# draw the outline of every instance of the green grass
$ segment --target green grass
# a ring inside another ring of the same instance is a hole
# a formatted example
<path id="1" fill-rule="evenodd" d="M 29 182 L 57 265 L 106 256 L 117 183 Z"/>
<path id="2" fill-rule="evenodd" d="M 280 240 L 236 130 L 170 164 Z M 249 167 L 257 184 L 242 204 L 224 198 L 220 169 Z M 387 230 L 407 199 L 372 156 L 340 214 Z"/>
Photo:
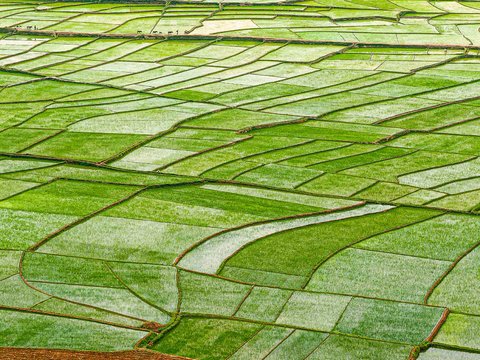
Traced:
<path id="1" fill-rule="evenodd" d="M 111 351 L 145 347 L 150 350 L 199 359 L 387 359 L 408 359 L 411 349 L 422 349 L 418 359 L 477 359 L 480 308 L 478 262 L 478 234 L 480 206 L 479 117 L 480 64 L 478 23 L 480 8 L 475 2 L 345 0 L 274 4 L 265 0 L 255 0 L 250 4 L 208 2 L 170 3 L 165 6 L 135 3 L 70 3 L 6 1 L 0 4 L 0 28 L 6 28 L 0 43 L 0 346 Z M 129 329 L 149 326 L 156 333 L 139 342 L 148 332 Z M 440 318 L 447 307 L 450 312 L 445 322 Z"/>

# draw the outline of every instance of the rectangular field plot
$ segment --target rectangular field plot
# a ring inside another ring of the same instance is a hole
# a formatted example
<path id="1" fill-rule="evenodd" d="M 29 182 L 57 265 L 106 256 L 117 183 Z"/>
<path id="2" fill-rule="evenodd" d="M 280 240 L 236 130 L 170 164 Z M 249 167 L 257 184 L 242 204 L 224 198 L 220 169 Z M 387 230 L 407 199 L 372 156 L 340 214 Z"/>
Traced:
<path id="1" fill-rule="evenodd" d="M 183 318 L 171 331 L 161 338 L 159 342 L 154 346 L 154 350 L 168 354 L 178 354 L 189 357 L 203 359 L 207 358 L 214 359 L 224 359 L 231 355 L 246 342 L 262 329 L 262 326 L 258 324 L 236 321 L 219 319 L 197 318 Z"/>
<path id="2" fill-rule="evenodd" d="M 453 261 L 472 246 L 477 243 L 476 235 L 478 232 L 477 227 L 480 226 L 480 220 L 473 216 L 455 214 L 448 214 L 381 235 L 375 236 L 356 245 L 354 247 L 365 249 L 383 251 L 414 256 L 421 256 L 427 258 L 449 261 Z"/>
<path id="3" fill-rule="evenodd" d="M 0 210 L 1 225 L 0 242 L 2 248 L 20 250 L 24 250 L 42 240 L 51 233 L 75 221 L 78 217 L 70 215 L 54 214 L 49 214 L 38 212 L 33 212 L 18 210 L 12 210 L 4 208 Z"/>
<path id="4" fill-rule="evenodd" d="M 249 286 L 232 282 L 228 282 L 218 279 L 193 273 L 181 272 L 180 282 L 182 290 L 182 299 L 181 308 L 183 312 L 188 313 L 213 314 L 224 315 L 226 316 L 234 313 L 236 308 L 247 294 L 249 290 Z"/>
<path id="5" fill-rule="evenodd" d="M 434 290 L 429 300 L 429 304 L 441 304 L 448 307 L 453 310 L 473 314 L 480 314 L 480 302 L 477 296 L 472 295 L 477 292 L 480 285 L 478 278 L 478 261 L 480 254 L 480 249 L 476 246 L 472 252 L 464 251 L 464 257 L 459 257 L 459 262 L 447 275 L 443 280 Z"/>
<path id="6" fill-rule="evenodd" d="M 311 293 L 305 292 L 295 292 L 288 301 L 279 317 L 277 318 L 276 323 L 321 331 L 332 331 L 336 323 L 351 300 L 349 296 L 343 296 Z"/>
<path id="7" fill-rule="evenodd" d="M 256 320 L 272 322 L 276 320 L 282 310 L 283 307 L 292 294 L 292 291 L 279 289 L 263 287 L 254 287 L 238 309 L 235 314 L 236 317 Z"/>
<path id="8" fill-rule="evenodd" d="M 311 290 L 349 294 L 414 302 L 421 302 L 431 285 L 447 270 L 451 263 L 446 261 L 424 259 L 407 256 L 396 255 L 372 251 L 364 251 L 357 249 L 346 249 L 325 262 L 314 274 L 307 288 Z M 417 273 L 408 275 L 412 268 L 416 269 Z M 384 284 L 389 284 L 388 288 Z"/>
<path id="9" fill-rule="evenodd" d="M 42 130 L 20 129 L 8 129 L 0 133 L 0 145 L 1 143 L 0 151 L 5 152 L 18 152 L 29 147 L 34 144 L 56 134 L 58 132 L 54 130 Z"/>
<path id="10" fill-rule="evenodd" d="M 9 197 L 39 185 L 38 183 L 34 182 L 30 182 L 18 180 L 8 179 L 0 179 L 0 200 L 2 200 Z"/>
<path id="11" fill-rule="evenodd" d="M 340 358 L 357 359 L 362 358 L 376 360 L 391 360 L 407 358 L 410 352 L 410 347 L 407 345 L 403 345 L 379 341 L 375 341 L 352 337 L 334 335 L 330 335 L 308 358 L 313 360 L 314 359 L 331 360 Z"/>
<path id="12" fill-rule="evenodd" d="M 359 298 L 355 298 L 348 306 L 341 320 L 337 325 L 335 330 L 341 333 L 409 344 L 418 344 L 428 337 L 431 332 L 442 315 L 443 309 L 417 305 Z"/>
<path id="13" fill-rule="evenodd" d="M 103 351 L 112 351 L 129 349 L 146 334 L 145 332 L 115 327 L 91 322 L 65 318 L 56 316 L 50 316 L 21 312 L 5 310 L 1 310 L 1 314 L 3 321 L 0 330 L 0 346 L 34 347 L 60 349 L 77 349 Z M 68 337 L 63 336 L 68 333 Z"/>
<path id="14" fill-rule="evenodd" d="M 132 194 L 140 188 L 133 186 L 110 185 L 77 181 L 58 180 L 22 193 L 0 202 L 0 208 L 14 210 L 31 211 L 54 214 L 63 214 L 73 216 L 84 216 L 116 202 Z M 71 200 L 76 198 L 76 202 Z"/>
<path id="15" fill-rule="evenodd" d="M 71 159 L 84 159 L 88 161 L 98 161 L 105 160 L 125 150 L 141 141 L 147 138 L 141 135 L 106 134 L 96 133 L 70 132 L 60 134 L 25 151 L 26 153 L 35 155 Z"/>
<path id="16" fill-rule="evenodd" d="M 112 217 L 96 217 L 60 235 L 42 247 L 42 251 L 54 254 L 70 255 L 100 258 L 108 260 L 142 262 L 162 264 L 171 264 L 179 254 L 194 243 L 220 230 L 213 228 L 180 224 L 164 223 L 146 220 L 142 220 Z"/>
<path id="17" fill-rule="evenodd" d="M 313 352 L 326 338 L 327 334 L 319 332 L 315 332 L 296 329 L 277 346 L 267 355 L 266 359 L 271 360 L 277 360 L 286 358 L 298 360 L 303 359 Z"/>
<path id="18" fill-rule="evenodd" d="M 461 351 L 441 349 L 437 348 L 432 348 L 421 354 L 420 355 L 419 359 L 424 360 L 448 360 L 452 359 L 471 360 L 476 360 L 480 358 L 480 355 L 477 353 Z"/>

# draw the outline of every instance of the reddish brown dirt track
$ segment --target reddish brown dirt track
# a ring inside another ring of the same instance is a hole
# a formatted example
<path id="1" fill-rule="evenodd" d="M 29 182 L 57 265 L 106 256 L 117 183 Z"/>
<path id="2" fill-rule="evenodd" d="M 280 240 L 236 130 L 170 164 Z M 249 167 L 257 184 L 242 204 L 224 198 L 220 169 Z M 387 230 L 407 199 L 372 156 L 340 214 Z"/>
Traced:
<path id="1" fill-rule="evenodd" d="M 31 360 L 66 360 L 70 359 L 75 360 L 155 360 L 186 360 L 186 358 L 161 354 L 148 351 L 137 350 L 114 352 L 101 352 L 79 351 L 60 350 L 38 349 L 1 348 L 0 349 L 0 360 L 22 360 L 26 359 Z"/>

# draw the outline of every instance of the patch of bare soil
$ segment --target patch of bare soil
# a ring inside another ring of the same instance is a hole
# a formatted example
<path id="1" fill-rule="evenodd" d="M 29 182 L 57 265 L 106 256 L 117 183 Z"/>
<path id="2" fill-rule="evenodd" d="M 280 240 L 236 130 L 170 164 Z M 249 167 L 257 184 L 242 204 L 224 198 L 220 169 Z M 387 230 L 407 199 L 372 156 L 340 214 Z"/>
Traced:
<path id="1" fill-rule="evenodd" d="M 0 348 L 0 360 L 70 360 L 125 360 L 186 360 L 187 358 L 162 354 L 143 350 L 139 350 L 112 352 L 75 351 L 65 350 L 37 349 L 7 348 Z"/>

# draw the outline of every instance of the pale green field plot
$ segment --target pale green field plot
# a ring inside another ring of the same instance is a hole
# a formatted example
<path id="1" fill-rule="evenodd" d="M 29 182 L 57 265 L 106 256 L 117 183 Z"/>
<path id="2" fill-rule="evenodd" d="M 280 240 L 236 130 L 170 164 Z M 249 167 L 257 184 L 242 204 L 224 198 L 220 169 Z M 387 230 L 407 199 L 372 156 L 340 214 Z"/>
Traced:
<path id="1" fill-rule="evenodd" d="M 247 294 L 249 290 L 249 286 L 241 284 L 225 281 L 221 279 L 211 277 L 204 275 L 198 275 L 194 273 L 182 272 L 180 278 L 180 284 L 182 291 L 181 310 L 186 313 L 192 313 L 222 315 L 227 316 L 233 314 L 236 308 Z"/>
<path id="2" fill-rule="evenodd" d="M 38 183 L 17 180 L 7 179 L 0 179 L 0 200 L 2 200 L 9 197 L 39 185 Z"/>
<path id="3" fill-rule="evenodd" d="M 352 360 L 355 359 L 370 359 L 374 360 L 393 359 L 405 359 L 408 357 L 410 350 L 410 346 L 392 343 L 368 340 L 359 338 L 350 337 L 335 335 L 330 335 L 307 359 L 314 359 L 331 360 L 339 358 Z"/>
<path id="4" fill-rule="evenodd" d="M 340 293 L 414 302 L 421 302 L 427 291 L 435 281 L 450 266 L 450 262 L 418 258 L 407 256 L 395 255 L 372 251 L 364 251 L 356 249 L 346 249 L 325 262 L 313 275 L 307 288 L 311 290 Z M 415 274 L 410 274 L 411 269 L 416 269 Z"/>
<path id="5" fill-rule="evenodd" d="M 243 302 L 234 315 L 237 317 L 242 318 L 271 322 L 275 321 L 279 315 L 283 307 L 292 294 L 292 292 L 287 290 L 263 287 L 255 287 Z"/>
<path id="6" fill-rule="evenodd" d="M 465 347 L 470 349 L 477 350 L 480 348 L 480 343 L 477 336 L 480 325 L 480 318 L 477 316 L 472 316 L 452 313 L 448 316 L 447 321 L 434 341 L 440 344 L 450 345 L 460 347 Z"/>
<path id="7" fill-rule="evenodd" d="M 344 296 L 325 294 L 319 294 L 304 292 L 295 292 L 288 301 L 279 317 L 277 318 L 276 323 L 294 326 L 321 331 L 332 331 L 338 320 L 351 300 L 349 296 Z"/>
<path id="8" fill-rule="evenodd" d="M 113 324 L 123 327 L 132 327 L 139 328 L 145 323 L 141 320 L 115 313 L 105 310 L 80 304 L 74 303 L 52 297 L 49 299 L 38 303 L 32 307 L 33 310 L 42 311 L 69 317 L 82 318 L 80 319 L 91 320 Z"/>
<path id="9" fill-rule="evenodd" d="M 6 208 L 0 210 L 1 223 L 0 242 L 2 248 L 7 249 L 24 250 L 34 245 L 42 240 L 50 234 L 63 227 L 77 220 L 75 216 L 59 214 L 50 214 L 39 212 L 34 212 L 18 210 L 13 210 Z"/>
<path id="10" fill-rule="evenodd" d="M 99 258 L 107 260 L 126 261 L 162 264 L 171 264 L 179 254 L 196 242 L 220 230 L 215 228 L 132 219 L 112 217 L 96 217 L 56 237 L 42 247 L 42 251 L 54 254 L 81 256 Z"/>
<path id="11" fill-rule="evenodd" d="M 340 333 L 356 335 L 358 336 L 410 344 L 422 342 L 431 332 L 440 318 L 443 309 L 404 303 L 389 302 L 389 301 L 355 298 L 348 306 L 342 318 L 335 328 Z"/>
<path id="12" fill-rule="evenodd" d="M 446 306 L 454 310 L 472 314 L 480 314 L 480 303 L 478 298 L 472 294 L 476 293 L 479 285 L 478 278 L 478 259 L 480 255 L 479 248 L 474 248 L 476 249 L 469 253 L 464 252 L 465 256 L 461 259 L 456 267 L 450 272 L 446 276 L 443 280 L 433 292 L 429 300 L 430 304 Z"/>
<path id="13" fill-rule="evenodd" d="M 0 287 L 2 291 L 0 297 L 0 305 L 5 306 L 27 308 L 31 307 L 40 302 L 47 300 L 49 296 L 40 292 L 33 290 L 23 282 L 19 275 L 15 275 L 1 281 L 0 282 Z"/>
<path id="14" fill-rule="evenodd" d="M 60 283 L 51 283 L 31 282 L 33 286 L 48 294 L 78 303 L 96 307 L 102 309 L 138 319 L 145 320 L 150 319 L 159 323 L 164 324 L 169 323 L 170 317 L 162 311 L 143 301 L 126 289 L 122 288 L 90 287 L 88 286 L 68 285 Z"/>
<path id="15" fill-rule="evenodd" d="M 3 320 L 1 330 L 1 345 L 8 346 L 42 348 L 65 349 L 79 349 L 103 351 L 112 351 L 129 349 L 146 334 L 145 332 L 126 329 L 99 324 L 88 321 L 84 321 L 59 317 L 5 310 L 1 310 Z M 24 331 L 26 327 L 29 328 L 28 332 Z M 68 337 L 64 335 L 68 333 Z"/>
<path id="16" fill-rule="evenodd" d="M 421 354 L 419 358 L 421 360 L 448 360 L 452 359 L 459 360 L 476 360 L 480 358 L 480 355 L 477 353 L 464 352 L 460 351 L 450 350 L 436 348 L 432 348 Z"/>

